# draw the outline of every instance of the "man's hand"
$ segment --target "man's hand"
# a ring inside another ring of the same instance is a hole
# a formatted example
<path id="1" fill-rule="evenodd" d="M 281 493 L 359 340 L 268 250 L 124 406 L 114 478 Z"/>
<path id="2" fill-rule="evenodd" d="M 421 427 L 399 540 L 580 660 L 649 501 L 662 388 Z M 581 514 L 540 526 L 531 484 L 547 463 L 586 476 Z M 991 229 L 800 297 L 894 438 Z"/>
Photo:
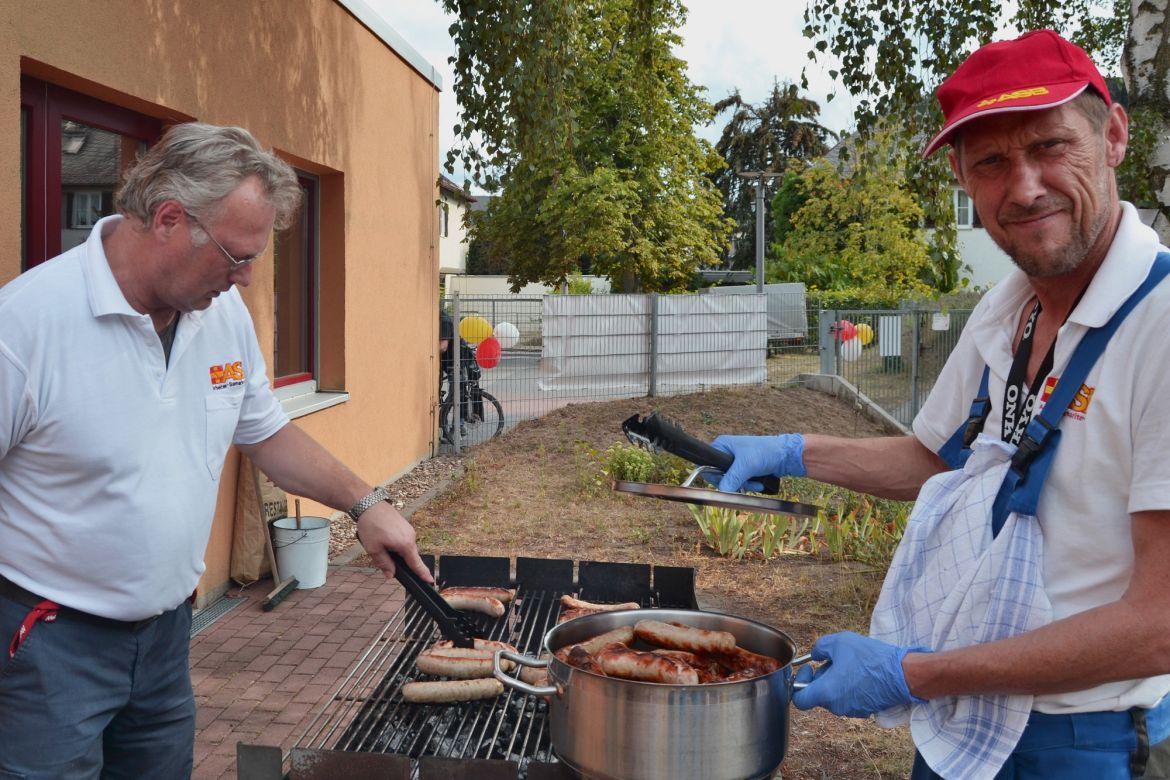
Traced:
<path id="1" fill-rule="evenodd" d="M 395 568 L 388 551 L 397 552 L 408 566 L 427 582 L 434 582 L 433 577 L 418 554 L 415 530 L 403 516 L 388 502 L 382 501 L 362 513 L 357 523 L 357 536 L 363 547 L 370 556 L 375 566 L 383 571 L 387 579 L 393 579 Z"/>
<path id="2" fill-rule="evenodd" d="M 731 467 L 727 470 L 716 486 L 720 491 L 737 492 L 744 486 L 750 491 L 763 491 L 763 485 L 750 478 L 772 475 L 779 477 L 792 476 L 806 476 L 806 471 L 803 463 L 804 437 L 799 434 L 784 434 L 775 436 L 719 436 L 711 443 L 714 448 L 733 456 L 734 460 Z"/>
<path id="3" fill-rule="evenodd" d="M 840 716 L 864 718 L 895 706 L 923 702 L 909 691 L 902 666 L 904 656 L 912 652 L 931 652 L 927 649 L 899 647 L 851 632 L 842 632 L 824 636 L 817 640 L 811 652 L 812 660 L 828 662 L 816 669 L 806 666 L 801 669 L 796 678 L 796 682 L 807 683 L 807 687 L 794 693 L 793 702 L 798 709 L 806 710 L 819 705 Z"/>

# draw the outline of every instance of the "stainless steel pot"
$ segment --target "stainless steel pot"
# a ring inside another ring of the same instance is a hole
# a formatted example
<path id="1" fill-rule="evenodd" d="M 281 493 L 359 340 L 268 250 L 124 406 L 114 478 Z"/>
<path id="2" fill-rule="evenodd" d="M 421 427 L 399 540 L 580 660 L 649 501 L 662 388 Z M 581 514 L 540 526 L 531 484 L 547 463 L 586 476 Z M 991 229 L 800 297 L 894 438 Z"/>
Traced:
<path id="1" fill-rule="evenodd" d="M 496 653 L 495 676 L 507 686 L 529 694 L 548 697 L 551 741 L 559 759 L 582 777 L 592 780 L 762 780 L 770 778 L 785 756 L 789 733 L 788 707 L 793 685 L 793 666 L 808 661 L 808 656 L 796 657 L 794 641 L 780 631 L 759 622 L 715 612 L 668 609 L 638 609 L 588 615 L 558 625 L 546 634 L 543 645 L 550 658 L 544 661 L 504 651 Z M 784 666 L 775 672 L 752 680 L 696 685 L 664 685 L 611 678 L 573 668 L 552 656 L 555 651 L 619 627 L 630 626 L 643 619 L 678 622 L 699 628 L 732 632 L 742 648 L 778 659 Z M 531 686 L 502 671 L 499 659 L 507 658 L 525 666 L 548 667 L 550 686 Z"/>

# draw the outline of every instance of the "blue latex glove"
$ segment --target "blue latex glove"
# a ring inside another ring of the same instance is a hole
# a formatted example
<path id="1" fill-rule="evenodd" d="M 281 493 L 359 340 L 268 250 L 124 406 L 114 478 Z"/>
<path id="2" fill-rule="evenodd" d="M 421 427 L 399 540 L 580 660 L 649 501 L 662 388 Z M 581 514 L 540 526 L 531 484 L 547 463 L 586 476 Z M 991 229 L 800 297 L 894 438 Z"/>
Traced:
<path id="1" fill-rule="evenodd" d="M 931 652 L 926 648 L 899 647 L 851 632 L 843 632 L 824 636 L 817 640 L 811 652 L 812 660 L 832 662 L 814 669 L 809 666 L 801 667 L 796 681 L 808 683 L 807 687 L 794 693 L 793 702 L 797 708 L 805 710 L 820 706 L 839 716 L 866 717 L 898 705 L 925 702 L 909 692 L 902 667 L 903 657 L 912 652 Z"/>
<path id="2" fill-rule="evenodd" d="M 803 463 L 804 437 L 799 434 L 784 434 L 773 436 L 719 436 L 712 443 L 712 447 L 733 456 L 734 462 L 715 486 L 724 492 L 737 492 L 742 488 L 758 492 L 764 489 L 758 481 L 752 481 L 751 477 L 773 475 L 778 477 L 791 476 L 805 476 L 806 470 Z"/>

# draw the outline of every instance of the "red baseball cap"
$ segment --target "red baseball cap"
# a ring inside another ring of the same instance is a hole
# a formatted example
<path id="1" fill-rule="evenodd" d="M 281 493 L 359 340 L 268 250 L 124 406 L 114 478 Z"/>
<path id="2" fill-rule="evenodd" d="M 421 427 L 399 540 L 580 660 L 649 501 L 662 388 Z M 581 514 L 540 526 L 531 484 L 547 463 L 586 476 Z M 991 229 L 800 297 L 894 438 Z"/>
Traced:
<path id="1" fill-rule="evenodd" d="M 1091 85 L 1109 106 L 1111 102 L 1107 86 L 1096 66 L 1083 50 L 1050 30 L 1039 30 L 1027 33 L 1013 40 L 986 44 L 971 54 L 937 90 L 937 97 L 945 119 L 944 126 L 923 149 L 922 158 L 928 157 L 948 142 L 957 128 L 977 117 L 1000 113 L 1051 108 L 1072 100 Z"/>

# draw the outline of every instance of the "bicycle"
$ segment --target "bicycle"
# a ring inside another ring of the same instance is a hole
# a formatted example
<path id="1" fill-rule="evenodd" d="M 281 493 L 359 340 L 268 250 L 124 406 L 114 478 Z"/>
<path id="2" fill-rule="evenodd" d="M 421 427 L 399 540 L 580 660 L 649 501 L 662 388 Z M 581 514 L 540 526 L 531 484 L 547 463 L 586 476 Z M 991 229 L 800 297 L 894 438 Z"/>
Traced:
<path id="1" fill-rule="evenodd" d="M 480 386 L 481 368 L 476 364 L 472 348 L 461 340 L 461 367 L 460 400 L 463 411 L 461 418 L 460 436 L 463 444 L 476 443 L 501 435 L 505 426 L 505 419 L 501 404 L 494 396 Z M 451 396 L 452 372 L 449 363 L 443 363 L 440 379 L 439 398 L 440 404 L 439 418 L 442 441 L 454 443 L 454 401 Z"/>

